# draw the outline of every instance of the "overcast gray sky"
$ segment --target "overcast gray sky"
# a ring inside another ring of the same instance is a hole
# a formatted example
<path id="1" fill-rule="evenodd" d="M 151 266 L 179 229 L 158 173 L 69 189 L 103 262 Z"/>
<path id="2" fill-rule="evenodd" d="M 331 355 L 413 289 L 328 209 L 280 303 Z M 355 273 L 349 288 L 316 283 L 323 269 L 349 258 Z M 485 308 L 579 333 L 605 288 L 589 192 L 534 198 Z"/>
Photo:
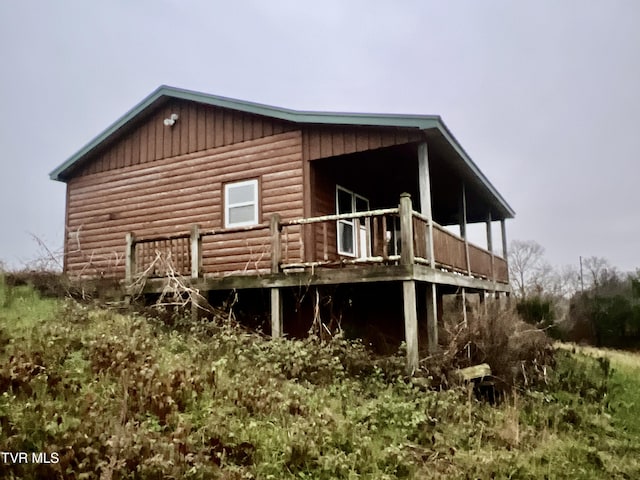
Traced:
<path id="1" fill-rule="evenodd" d="M 576 1 L 380 1 L 374 0 L 305 2 L 293 0 L 243 1 L 114 0 L 106 2 L 0 0 L 0 118 L 1 173 L 0 178 L 0 259 L 17 268 L 40 253 L 32 232 L 54 249 L 62 247 L 64 220 L 64 184 L 50 181 L 47 174 L 161 84 L 297 109 L 440 115 L 461 144 L 516 211 L 516 219 L 507 223 L 508 239 L 535 240 L 544 246 L 551 264 L 577 264 L 579 255 L 604 257 L 624 271 L 640 267 L 640 224 L 637 204 L 640 169 L 640 3 L 636 0 Z"/>

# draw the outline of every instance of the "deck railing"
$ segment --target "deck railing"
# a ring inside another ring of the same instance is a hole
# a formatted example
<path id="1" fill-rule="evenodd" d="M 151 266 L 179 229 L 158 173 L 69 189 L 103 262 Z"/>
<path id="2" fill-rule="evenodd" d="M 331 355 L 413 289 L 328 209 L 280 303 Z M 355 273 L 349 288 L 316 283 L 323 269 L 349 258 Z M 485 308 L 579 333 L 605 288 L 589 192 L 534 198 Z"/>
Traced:
<path id="1" fill-rule="evenodd" d="M 399 214 L 399 208 L 390 208 L 361 212 L 331 215 L 291 220 L 282 222 L 278 225 L 284 236 L 289 229 L 302 227 L 301 238 L 310 233 L 311 245 L 306 245 L 306 261 L 291 261 L 285 254 L 281 257 L 280 268 L 287 269 L 303 268 L 321 266 L 328 266 L 333 264 L 380 263 L 399 260 L 398 230 Z M 347 222 L 349 228 L 354 232 L 351 236 L 350 252 L 338 252 L 337 239 L 338 231 L 337 222 Z"/>
<path id="2" fill-rule="evenodd" d="M 161 277 L 167 275 L 167 264 L 175 274 L 197 278 L 202 276 L 202 237 L 211 236 L 215 239 L 236 231 L 264 231 L 266 258 L 262 259 L 265 269 L 274 273 L 298 269 L 355 264 L 421 264 L 444 270 L 506 283 L 508 279 L 507 263 L 504 259 L 457 236 L 440 225 L 412 209 L 410 197 L 402 197 L 399 207 L 360 212 L 287 220 L 282 221 L 278 214 L 272 215 L 268 224 L 236 229 L 223 229 L 203 231 L 195 224 L 190 232 L 151 238 L 136 238 L 133 233 L 127 234 L 126 269 L 126 278 L 129 282 L 137 275 L 143 274 L 149 277 Z M 347 222 L 356 234 L 350 236 L 353 241 L 349 253 L 337 251 L 338 222 Z M 300 247 L 290 254 L 288 235 L 290 231 L 299 238 Z M 221 255 L 225 254 L 221 245 Z"/>

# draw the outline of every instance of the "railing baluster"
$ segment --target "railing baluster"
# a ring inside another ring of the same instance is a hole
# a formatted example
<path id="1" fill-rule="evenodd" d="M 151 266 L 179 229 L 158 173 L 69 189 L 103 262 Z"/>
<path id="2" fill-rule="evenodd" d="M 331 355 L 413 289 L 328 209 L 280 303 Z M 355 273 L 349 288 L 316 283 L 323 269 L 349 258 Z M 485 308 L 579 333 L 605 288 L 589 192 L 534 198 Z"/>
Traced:
<path id="1" fill-rule="evenodd" d="M 376 256 L 379 252 L 380 248 L 379 224 L 378 217 L 373 217 L 372 239 L 373 247 L 372 255 Z"/>
<path id="2" fill-rule="evenodd" d="M 356 239 L 355 250 L 356 256 L 359 258 L 363 256 L 362 251 L 362 243 L 361 226 L 360 219 L 355 219 L 354 223 L 355 233 L 355 241 Z"/>
<path id="3" fill-rule="evenodd" d="M 382 222 L 382 253 L 383 261 L 387 261 L 389 256 L 388 253 L 388 243 L 389 243 L 387 239 L 387 216 L 383 214 L 381 224 Z"/>
<path id="4" fill-rule="evenodd" d="M 371 239 L 371 217 L 365 217 L 365 242 L 366 256 L 371 256 L 372 252 L 370 251 L 372 242 Z"/>
<path id="5" fill-rule="evenodd" d="M 323 257 L 324 261 L 328 261 L 329 256 L 328 255 L 328 231 L 327 222 L 323 222 L 322 224 L 323 244 Z"/>

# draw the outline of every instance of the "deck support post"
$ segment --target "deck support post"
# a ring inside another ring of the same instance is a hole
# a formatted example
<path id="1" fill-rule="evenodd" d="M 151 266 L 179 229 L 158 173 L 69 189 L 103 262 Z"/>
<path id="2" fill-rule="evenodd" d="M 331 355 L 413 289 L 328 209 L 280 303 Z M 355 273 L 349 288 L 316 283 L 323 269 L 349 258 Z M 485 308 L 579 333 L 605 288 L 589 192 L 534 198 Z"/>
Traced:
<path id="1" fill-rule="evenodd" d="M 202 237 L 200 233 L 199 225 L 195 224 L 191 226 L 190 242 L 191 264 L 191 278 L 195 279 L 199 278 L 202 268 Z"/>
<path id="2" fill-rule="evenodd" d="M 418 327 L 416 299 L 416 285 L 414 280 L 405 280 L 403 283 L 403 301 L 404 315 L 405 337 L 407 351 L 406 364 L 407 373 L 411 375 L 417 370 L 419 362 Z"/>
<path id="3" fill-rule="evenodd" d="M 438 304 L 441 299 L 438 298 L 436 288 L 436 284 L 432 283 L 427 285 L 427 295 L 426 300 L 427 308 L 427 324 L 428 346 L 428 350 L 429 354 L 433 354 L 437 352 L 438 348 Z"/>
<path id="4" fill-rule="evenodd" d="M 431 194 L 430 175 L 428 157 L 428 150 L 426 142 L 422 142 L 418 147 L 419 177 L 420 203 L 420 213 L 428 219 L 427 232 L 427 246 L 428 258 L 431 268 L 435 268 L 435 261 L 433 239 L 433 226 L 432 213 Z"/>
<path id="5" fill-rule="evenodd" d="M 199 293 L 191 294 L 191 318 L 194 323 L 200 320 L 204 311 L 204 305 L 206 305 L 206 299 L 202 298 Z"/>
<path id="6" fill-rule="evenodd" d="M 281 240 L 281 234 L 280 215 L 276 213 L 270 217 L 271 251 L 271 269 L 272 273 L 279 273 L 282 259 Z M 271 334 L 272 338 L 280 338 L 283 334 L 283 313 L 281 292 L 280 288 L 275 287 L 270 289 L 271 299 Z"/>
<path id="7" fill-rule="evenodd" d="M 482 314 L 486 316 L 488 312 L 487 307 L 487 303 L 486 298 L 487 292 L 483 290 L 479 294 L 479 305 L 481 309 Z"/>
<path id="8" fill-rule="evenodd" d="M 135 272 L 135 266 L 136 262 L 135 257 L 135 237 L 133 233 L 130 232 L 126 234 L 125 269 L 125 281 L 128 287 L 132 283 Z"/>
<path id="9" fill-rule="evenodd" d="M 415 260 L 413 238 L 413 221 L 411 197 L 409 193 L 402 193 L 400 197 L 399 211 L 400 219 L 401 252 L 401 264 L 405 266 L 412 266 Z"/>
<path id="10" fill-rule="evenodd" d="M 278 338 L 282 337 L 283 333 L 283 319 L 282 298 L 280 288 L 271 288 L 271 334 L 272 338 Z"/>
<path id="11" fill-rule="evenodd" d="M 467 306 L 466 289 L 465 287 L 461 287 L 462 308 L 463 318 L 463 323 L 466 329 L 468 326 Z"/>

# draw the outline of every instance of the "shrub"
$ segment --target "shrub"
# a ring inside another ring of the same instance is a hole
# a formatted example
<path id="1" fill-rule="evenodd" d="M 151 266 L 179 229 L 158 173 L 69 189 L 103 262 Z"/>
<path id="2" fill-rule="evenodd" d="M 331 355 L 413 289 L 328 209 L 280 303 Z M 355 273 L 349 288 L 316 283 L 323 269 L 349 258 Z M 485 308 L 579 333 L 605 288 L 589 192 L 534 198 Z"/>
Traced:
<path id="1" fill-rule="evenodd" d="M 535 325 L 541 324 L 548 325 L 552 322 L 555 317 L 551 300 L 542 298 L 541 296 L 536 296 L 519 300 L 516 306 L 516 310 L 522 319 L 528 323 Z"/>
<path id="2" fill-rule="evenodd" d="M 635 276 L 631 275 L 625 280 L 615 279 L 597 289 L 575 296 L 571 301 L 570 316 L 575 328 L 571 332 L 572 340 L 581 340 L 585 331 L 589 333 L 587 340 L 591 340 L 596 346 L 624 348 L 638 348 L 640 344 L 640 279 L 637 274 Z"/>
<path id="3" fill-rule="evenodd" d="M 553 364 L 553 350 L 549 337 L 542 331 L 521 320 L 514 309 L 501 309 L 495 307 L 489 309 L 487 313 L 481 313 L 471 316 L 468 321 L 468 326 L 461 324 L 445 326 L 442 337 L 446 347 L 442 355 L 429 360 L 426 364 L 427 371 L 438 378 L 447 382 L 447 373 L 455 368 L 462 368 L 483 363 L 489 364 L 494 378 L 500 389 L 508 391 L 514 386 L 528 387 L 543 384 L 547 381 L 547 367 Z"/>

